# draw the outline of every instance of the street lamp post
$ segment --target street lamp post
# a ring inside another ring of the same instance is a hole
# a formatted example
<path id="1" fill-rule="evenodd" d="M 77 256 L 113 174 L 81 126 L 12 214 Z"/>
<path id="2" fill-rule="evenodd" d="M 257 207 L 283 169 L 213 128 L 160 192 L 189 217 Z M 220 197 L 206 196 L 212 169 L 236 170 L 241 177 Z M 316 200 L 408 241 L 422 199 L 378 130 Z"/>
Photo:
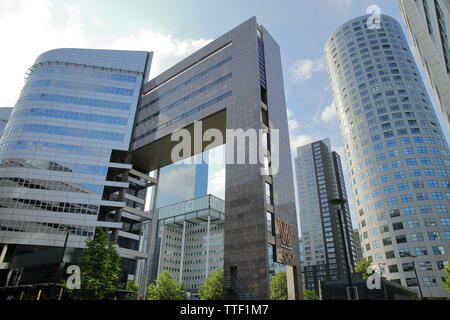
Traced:
<path id="1" fill-rule="evenodd" d="M 383 288 L 383 292 L 386 299 L 388 299 L 385 283 L 383 281 L 383 274 L 384 268 L 381 267 L 381 265 L 386 265 L 386 263 L 377 263 L 379 271 L 380 271 L 380 280 L 382 284 Z"/>
<path id="2" fill-rule="evenodd" d="M 337 211 L 340 230 L 341 235 L 343 243 L 343 247 L 347 277 L 348 285 L 348 300 L 354 300 L 353 295 L 353 291 L 352 275 L 349 262 L 346 242 L 345 241 L 346 238 L 343 224 L 342 213 L 340 207 L 342 205 L 346 203 L 346 200 L 341 198 L 337 198 L 329 201 L 330 204 L 334 205 L 338 205 L 338 207 Z"/>
<path id="3" fill-rule="evenodd" d="M 58 265 L 58 269 L 55 275 L 54 282 L 51 291 L 50 296 L 51 300 L 55 295 L 56 287 L 61 277 L 62 267 L 63 262 L 67 244 L 70 232 L 69 230 L 65 230 L 65 234 L 66 234 L 65 240 L 61 253 Z"/>
<path id="4" fill-rule="evenodd" d="M 417 257 L 415 255 L 411 255 L 410 253 L 405 252 L 404 254 L 412 258 L 413 268 L 416 279 L 419 292 L 419 296 L 420 300 L 423 300 L 423 296 L 422 292 L 418 275 L 416 269 L 415 264 L 415 260 L 413 260 Z"/>

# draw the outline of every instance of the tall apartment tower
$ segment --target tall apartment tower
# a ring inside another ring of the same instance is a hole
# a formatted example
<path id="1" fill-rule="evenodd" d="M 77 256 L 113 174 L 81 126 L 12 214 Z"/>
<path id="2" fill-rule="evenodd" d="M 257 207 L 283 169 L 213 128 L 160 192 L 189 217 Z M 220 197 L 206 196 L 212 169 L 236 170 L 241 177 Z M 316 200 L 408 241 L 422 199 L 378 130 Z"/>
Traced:
<path id="1" fill-rule="evenodd" d="M 300 216 L 305 275 L 305 289 L 319 291 L 319 281 L 347 279 L 347 271 L 346 258 L 351 271 L 355 265 L 356 254 L 353 242 L 353 231 L 348 203 L 338 205 L 329 203 L 335 199 L 347 199 L 345 184 L 339 155 L 331 150 L 330 139 L 324 139 L 297 148 L 297 156 L 295 160 Z"/>
<path id="2" fill-rule="evenodd" d="M 419 286 L 425 297 L 448 297 L 448 292 L 443 286 L 443 266 L 450 255 L 449 172 L 450 161 L 448 146 L 419 72 L 400 25 L 395 19 L 385 15 L 381 15 L 381 25 L 367 24 L 367 15 L 352 20 L 339 27 L 327 41 L 325 51 L 330 81 L 351 177 L 351 188 L 354 196 L 364 257 L 384 268 L 384 276 L 405 286 Z M 419 283 L 414 275 L 413 262 L 416 267 Z"/>
<path id="3" fill-rule="evenodd" d="M 144 52 L 76 49 L 57 49 L 41 54 L 27 73 L 25 83 L 0 141 L 0 264 L 1 286 L 13 286 L 21 284 L 52 283 L 59 264 L 62 248 L 67 238 L 67 248 L 63 260 L 69 263 L 76 260 L 88 237 L 92 237 L 96 227 L 106 227 L 113 231 L 111 235 L 118 243 L 126 281 L 129 274 L 134 275 L 134 268 L 138 259 L 146 257 L 137 245 L 127 246 L 140 237 L 140 229 L 131 227 L 135 221 L 139 227 L 139 209 L 134 209 L 133 215 L 120 214 L 122 208 L 132 206 L 133 201 L 145 201 L 132 196 L 133 186 L 144 184 L 142 178 L 133 182 L 128 178 L 133 176 L 132 165 L 115 162 L 114 153 L 126 153 L 129 147 L 137 104 L 140 97 L 141 84 L 147 79 L 151 60 L 151 53 Z"/>
<path id="4" fill-rule="evenodd" d="M 418 1 L 402 0 L 397 0 L 399 6 L 406 24 L 413 40 L 414 46 L 422 61 L 423 66 L 426 71 L 433 90 L 438 100 L 440 107 L 449 129 L 450 129 L 450 29 L 450 2 L 447 0 L 422 0 Z"/>

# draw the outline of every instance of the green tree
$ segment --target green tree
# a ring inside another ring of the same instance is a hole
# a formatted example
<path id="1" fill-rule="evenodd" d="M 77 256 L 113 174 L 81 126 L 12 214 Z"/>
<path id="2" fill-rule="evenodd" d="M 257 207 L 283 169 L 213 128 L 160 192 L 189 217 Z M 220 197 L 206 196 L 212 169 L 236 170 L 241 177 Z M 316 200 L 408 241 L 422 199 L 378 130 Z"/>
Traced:
<path id="1" fill-rule="evenodd" d="M 363 279 L 368 279 L 372 273 L 368 273 L 367 270 L 371 263 L 368 260 L 364 258 L 359 261 L 354 270 L 356 273 L 360 273 Z"/>
<path id="2" fill-rule="evenodd" d="M 96 228 L 95 237 L 86 241 L 86 248 L 82 251 L 80 259 L 81 279 L 81 293 L 83 298 L 92 299 L 106 299 L 111 298 L 113 293 L 119 288 L 119 280 L 121 273 L 120 262 L 120 258 L 114 245 L 109 239 L 108 233 L 105 228 Z"/>
<path id="3" fill-rule="evenodd" d="M 447 265 L 444 269 L 444 274 L 445 280 L 444 285 L 446 288 L 446 289 L 450 291 L 450 259 L 449 257 Z"/>
<path id="4" fill-rule="evenodd" d="M 315 290 L 305 290 L 304 293 L 304 300 L 320 300 L 320 299 Z"/>
<path id="5" fill-rule="evenodd" d="M 75 300 L 77 296 L 77 291 L 79 290 L 73 289 L 69 289 L 67 286 L 67 281 L 63 279 L 62 281 L 61 279 L 62 286 L 64 289 L 63 296 L 63 300 L 69 299 L 70 300 Z"/>
<path id="6" fill-rule="evenodd" d="M 127 297 L 130 299 L 137 299 L 139 296 L 139 292 L 140 288 L 139 284 L 134 281 L 127 281 L 126 288 L 126 290 L 131 291 L 131 292 L 127 294 Z"/>
<path id="7" fill-rule="evenodd" d="M 201 300 L 219 300 L 223 299 L 223 291 L 224 273 L 222 269 L 215 269 L 206 280 L 200 287 L 199 292 Z"/>
<path id="8" fill-rule="evenodd" d="M 286 300 L 288 299 L 287 278 L 286 273 L 284 272 L 278 271 L 273 277 L 270 283 L 270 300 Z"/>
<path id="9" fill-rule="evenodd" d="M 160 274 L 158 279 L 153 283 L 147 287 L 147 300 L 182 300 L 186 299 L 186 294 L 185 287 L 183 282 L 179 282 L 166 270 Z"/>

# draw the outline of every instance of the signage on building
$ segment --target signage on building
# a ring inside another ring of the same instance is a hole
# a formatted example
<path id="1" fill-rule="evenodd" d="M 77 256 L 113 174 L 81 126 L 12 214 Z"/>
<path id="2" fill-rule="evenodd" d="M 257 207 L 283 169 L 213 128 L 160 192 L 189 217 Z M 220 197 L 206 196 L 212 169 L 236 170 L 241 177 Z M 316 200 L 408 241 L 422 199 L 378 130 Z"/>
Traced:
<path id="1" fill-rule="evenodd" d="M 293 225 L 283 220 L 277 218 L 276 221 L 276 233 L 279 234 L 282 246 L 286 248 L 287 249 L 292 249 L 291 246 L 291 240 L 293 232 Z"/>
<path id="2" fill-rule="evenodd" d="M 277 262 L 284 264 L 290 265 L 294 263 L 294 257 L 293 252 L 282 248 L 278 248 L 276 251 L 277 257 Z"/>
<path id="3" fill-rule="evenodd" d="M 283 220 L 276 218 L 276 234 L 278 234 L 281 243 L 280 247 L 277 247 L 276 252 L 276 258 L 277 262 L 284 264 L 294 264 L 294 256 L 291 245 L 293 232 L 293 225 Z"/>

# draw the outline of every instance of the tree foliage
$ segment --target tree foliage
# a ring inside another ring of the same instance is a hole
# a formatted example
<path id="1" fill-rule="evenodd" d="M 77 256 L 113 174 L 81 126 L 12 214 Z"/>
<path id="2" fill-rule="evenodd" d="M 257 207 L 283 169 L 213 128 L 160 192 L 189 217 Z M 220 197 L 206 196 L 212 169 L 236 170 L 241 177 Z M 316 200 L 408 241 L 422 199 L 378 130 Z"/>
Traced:
<path id="1" fill-rule="evenodd" d="M 127 296 L 130 299 L 137 299 L 139 296 L 139 292 L 140 288 L 139 284 L 134 281 L 128 281 L 126 285 L 126 290 L 131 291 L 131 293 L 128 293 Z"/>
<path id="2" fill-rule="evenodd" d="M 287 300 L 288 298 L 287 277 L 285 272 L 278 271 L 273 277 L 270 283 L 270 300 Z"/>
<path id="3" fill-rule="evenodd" d="M 158 279 L 147 287 L 147 300 L 182 300 L 186 299 L 186 293 L 185 286 L 183 282 L 179 282 L 166 270 L 160 274 Z"/>
<path id="4" fill-rule="evenodd" d="M 119 288 L 119 280 L 121 272 L 120 262 L 120 258 L 114 245 L 109 239 L 108 234 L 105 228 L 96 228 L 95 238 L 86 240 L 86 248 L 82 251 L 80 259 L 81 279 L 81 291 L 83 298 L 92 299 L 106 299 L 111 298 L 113 293 Z"/>
<path id="5" fill-rule="evenodd" d="M 355 270 L 356 273 L 360 273 L 363 279 L 368 279 L 372 273 L 367 272 L 367 270 L 371 263 L 370 262 L 370 261 L 364 258 L 359 261 L 354 270 Z"/>
<path id="6" fill-rule="evenodd" d="M 320 300 L 320 299 L 315 290 L 305 290 L 304 293 L 304 300 Z"/>
<path id="7" fill-rule="evenodd" d="M 201 300 L 219 300 L 223 299 L 223 291 L 224 273 L 222 269 L 215 269 L 200 287 L 199 292 Z"/>
<path id="8" fill-rule="evenodd" d="M 450 291 L 450 259 L 449 257 L 447 265 L 444 269 L 444 285 L 446 288 L 446 289 Z"/>

